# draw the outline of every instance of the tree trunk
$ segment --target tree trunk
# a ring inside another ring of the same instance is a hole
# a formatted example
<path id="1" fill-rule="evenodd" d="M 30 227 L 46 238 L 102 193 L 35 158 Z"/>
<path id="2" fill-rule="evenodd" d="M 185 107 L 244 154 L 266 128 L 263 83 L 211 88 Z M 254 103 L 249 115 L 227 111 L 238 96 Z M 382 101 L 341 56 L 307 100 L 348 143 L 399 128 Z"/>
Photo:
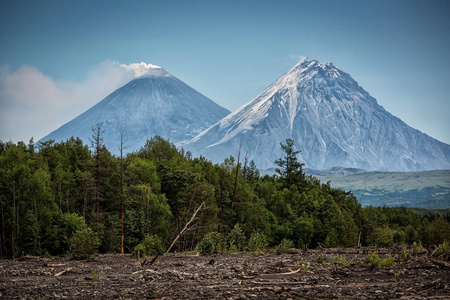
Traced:
<path id="1" fill-rule="evenodd" d="M 237 183 L 239 171 L 239 166 L 241 147 L 241 142 L 240 145 L 238 154 L 238 158 L 236 168 L 236 172 L 234 186 L 233 194 L 232 199 L 231 210 L 229 218 L 228 226 L 227 231 L 227 235 L 230 231 L 230 229 L 232 220 L 234 205 L 235 201 L 235 197 L 237 188 Z"/>
<path id="2" fill-rule="evenodd" d="M 15 259 L 15 249 L 14 245 L 15 241 L 14 236 L 14 226 L 12 226 L 12 237 L 11 235 L 12 243 L 11 242 L 12 250 L 12 258 L 14 262 Z"/>
<path id="3" fill-rule="evenodd" d="M 11 241 L 12 251 L 12 255 L 13 261 L 15 258 L 15 236 L 16 218 L 16 201 L 15 184 L 13 180 L 13 212 L 11 228 L 12 233 L 11 237 L 12 243 Z"/>
<path id="4" fill-rule="evenodd" d="M 245 181 L 246 183 L 246 176 L 247 168 L 248 158 L 247 153 L 244 158 L 243 176 L 244 183 Z"/>
<path id="5" fill-rule="evenodd" d="M 2 238 L 1 236 L 2 242 L 2 246 L 0 252 L 3 257 L 5 251 L 6 254 L 6 248 L 3 247 L 6 247 L 6 243 L 5 228 L 5 224 L 4 215 L 3 204 L 1 207 L 1 215 L 2 233 Z"/>
<path id="6" fill-rule="evenodd" d="M 103 139 L 101 136 L 105 132 L 101 128 L 101 124 L 97 124 L 96 126 L 92 128 L 92 139 L 90 139 L 91 147 L 95 149 L 95 157 L 94 180 L 95 194 L 96 216 L 97 230 L 99 230 L 100 220 L 99 204 L 101 196 L 100 176 L 101 176 L 100 171 L 101 173 L 100 166 L 100 159 L 102 155 Z"/>
<path id="7" fill-rule="evenodd" d="M 120 190 L 121 196 L 120 194 L 121 200 L 121 254 L 124 254 L 124 194 L 123 173 L 123 155 L 124 145 L 127 141 L 123 141 L 123 131 L 121 131 L 120 153 Z"/>
<path id="8" fill-rule="evenodd" d="M 218 233 L 222 232 L 221 231 L 221 218 L 222 212 L 223 194 L 223 180 L 221 180 L 220 185 L 220 201 L 219 205 L 218 220 Z"/>

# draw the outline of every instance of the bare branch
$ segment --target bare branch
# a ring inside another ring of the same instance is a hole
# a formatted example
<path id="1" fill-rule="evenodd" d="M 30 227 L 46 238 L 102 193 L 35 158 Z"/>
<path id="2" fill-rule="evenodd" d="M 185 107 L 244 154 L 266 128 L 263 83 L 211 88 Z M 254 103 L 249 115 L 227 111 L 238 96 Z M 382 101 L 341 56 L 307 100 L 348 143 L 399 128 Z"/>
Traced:
<path id="1" fill-rule="evenodd" d="M 185 226 L 180 233 L 174 240 L 168 249 L 165 253 L 165 255 L 169 253 L 171 249 L 179 238 L 187 229 L 189 225 L 193 222 L 196 217 L 197 213 L 201 210 L 204 205 L 204 202 L 202 202 L 200 206 L 195 210 L 190 220 L 186 224 Z"/>

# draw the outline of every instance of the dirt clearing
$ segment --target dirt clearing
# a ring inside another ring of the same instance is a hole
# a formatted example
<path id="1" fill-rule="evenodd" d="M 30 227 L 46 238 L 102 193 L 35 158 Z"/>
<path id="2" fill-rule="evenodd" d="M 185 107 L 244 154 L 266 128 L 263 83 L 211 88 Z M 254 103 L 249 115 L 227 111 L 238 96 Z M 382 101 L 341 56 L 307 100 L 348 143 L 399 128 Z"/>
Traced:
<path id="1" fill-rule="evenodd" d="M 99 255 L 92 261 L 77 261 L 66 259 L 52 260 L 39 257 L 28 257 L 14 262 L 10 260 L 0 260 L 0 299 L 72 299 L 76 298 L 137 299 L 143 298 L 154 299 L 299 299 L 307 298 L 350 299 L 450 299 L 450 264 L 440 261 L 426 253 L 412 254 L 399 247 L 387 249 L 323 249 L 303 251 L 293 251 L 289 253 L 267 253 L 259 255 L 247 253 L 231 254 L 212 256 L 178 255 L 160 256 L 151 264 L 152 258 L 137 260 L 129 255 L 108 254 Z"/>

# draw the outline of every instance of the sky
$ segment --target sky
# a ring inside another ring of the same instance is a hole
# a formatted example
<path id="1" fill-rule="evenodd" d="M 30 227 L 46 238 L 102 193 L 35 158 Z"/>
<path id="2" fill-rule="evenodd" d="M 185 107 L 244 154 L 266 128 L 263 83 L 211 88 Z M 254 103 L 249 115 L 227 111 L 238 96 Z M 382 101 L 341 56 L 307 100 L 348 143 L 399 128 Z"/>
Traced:
<path id="1" fill-rule="evenodd" d="M 36 141 L 82 113 L 137 75 L 135 64 L 142 62 L 160 66 L 217 103 L 232 111 L 247 103 L 298 62 L 303 56 L 323 62 L 330 62 L 349 74 L 389 112 L 413 127 L 441 141 L 450 144 L 450 98 L 448 89 L 450 81 L 450 1 L 381 0 L 371 1 L 283 1 L 232 1 L 150 1 L 92 1 L 0 0 L 0 141 L 29 141 L 32 136 Z"/>

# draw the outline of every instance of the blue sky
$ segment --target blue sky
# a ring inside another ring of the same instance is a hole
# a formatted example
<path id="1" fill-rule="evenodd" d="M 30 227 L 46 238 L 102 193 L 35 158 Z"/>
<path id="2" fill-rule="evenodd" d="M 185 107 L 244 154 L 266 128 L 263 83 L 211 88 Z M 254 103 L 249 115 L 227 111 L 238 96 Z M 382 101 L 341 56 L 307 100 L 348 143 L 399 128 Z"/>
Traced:
<path id="1" fill-rule="evenodd" d="M 140 61 L 161 66 L 197 90 L 228 109 L 233 110 L 245 104 L 295 64 L 301 56 L 331 62 L 349 74 L 387 110 L 410 125 L 446 143 L 450 143 L 450 98 L 448 88 L 450 81 L 450 1 L 257 1 L 42 1 L 0 0 L 0 140 L 27 141 L 32 137 L 37 140 L 78 115 L 133 77 L 123 67 Z"/>

